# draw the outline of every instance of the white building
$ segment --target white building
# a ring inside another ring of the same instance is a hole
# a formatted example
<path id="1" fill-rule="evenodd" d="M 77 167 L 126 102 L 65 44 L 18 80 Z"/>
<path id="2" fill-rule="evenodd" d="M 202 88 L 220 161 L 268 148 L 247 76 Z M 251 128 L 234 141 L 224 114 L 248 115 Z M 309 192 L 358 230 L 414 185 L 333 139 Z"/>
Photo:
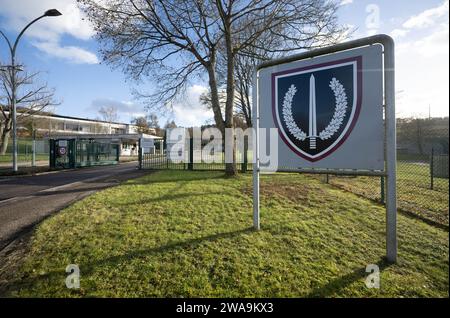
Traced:
<path id="1" fill-rule="evenodd" d="M 143 134 L 138 132 L 138 126 L 131 124 L 112 122 L 67 116 L 50 114 L 46 115 L 42 114 L 35 114 L 26 118 L 28 122 L 32 121 L 35 132 L 38 136 L 42 136 L 46 139 L 99 139 L 108 140 L 120 144 L 120 156 L 138 156 L 139 140 L 154 140 L 155 148 L 147 151 L 155 152 L 157 150 L 162 149 L 162 142 L 163 138 L 155 135 L 155 129 L 149 129 L 150 134 Z M 27 129 L 24 125 L 19 123 L 19 130 Z"/>
<path id="2" fill-rule="evenodd" d="M 35 129 L 37 133 L 46 137 L 50 137 L 55 134 L 59 135 L 67 133 L 72 135 L 75 134 L 123 134 L 138 133 L 138 128 L 136 125 L 130 124 L 90 119 L 67 116 L 57 115 L 52 114 L 48 115 L 38 115 L 36 114 L 31 116 L 31 120 L 33 121 Z M 155 129 L 150 129 L 151 135 L 155 134 Z"/>

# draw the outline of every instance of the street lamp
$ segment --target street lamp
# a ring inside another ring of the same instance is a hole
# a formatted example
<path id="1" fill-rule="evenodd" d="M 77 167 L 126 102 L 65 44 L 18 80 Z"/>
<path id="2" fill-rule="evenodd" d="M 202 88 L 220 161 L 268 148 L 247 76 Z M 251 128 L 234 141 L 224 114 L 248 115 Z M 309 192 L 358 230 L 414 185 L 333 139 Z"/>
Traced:
<path id="1" fill-rule="evenodd" d="M 41 19 L 45 17 L 51 17 L 63 15 L 56 9 L 48 9 L 44 14 L 33 20 L 24 27 L 17 37 L 13 45 L 11 43 L 4 33 L 0 29 L 0 34 L 3 36 L 7 43 L 10 51 L 11 59 L 11 65 L 7 66 L 7 68 L 10 72 L 11 80 L 11 105 L 12 111 L 13 139 L 13 171 L 16 172 L 18 171 L 17 156 L 17 141 L 16 102 L 16 71 L 19 70 L 15 63 L 15 55 L 17 46 L 20 39 L 24 33 L 32 24 Z"/>

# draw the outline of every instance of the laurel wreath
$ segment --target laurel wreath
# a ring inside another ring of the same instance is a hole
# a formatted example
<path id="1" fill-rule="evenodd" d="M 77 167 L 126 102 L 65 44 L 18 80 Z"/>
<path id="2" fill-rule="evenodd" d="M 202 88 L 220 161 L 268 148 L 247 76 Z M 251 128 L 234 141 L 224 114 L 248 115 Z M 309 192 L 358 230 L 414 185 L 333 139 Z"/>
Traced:
<path id="1" fill-rule="evenodd" d="M 347 96 L 344 87 L 337 79 L 333 77 L 329 85 L 335 96 L 335 111 L 330 122 L 324 130 L 319 133 L 319 138 L 323 140 L 331 138 L 339 129 L 345 117 L 346 111 L 348 105 Z M 284 97 L 282 111 L 283 117 L 289 132 L 297 139 L 301 141 L 305 140 L 308 137 L 306 133 L 299 128 L 294 119 L 292 113 L 292 103 L 293 99 L 298 89 L 292 84 L 289 88 Z"/>
<path id="2" fill-rule="evenodd" d="M 335 96 L 335 111 L 332 119 L 325 129 L 319 133 L 319 137 L 323 140 L 331 138 L 339 129 L 342 124 L 343 120 L 345 117 L 347 106 L 347 96 L 345 90 L 343 86 L 337 79 L 333 77 L 329 85 L 333 92 Z"/>
<path id="3" fill-rule="evenodd" d="M 296 87 L 292 84 L 289 88 L 287 92 L 284 97 L 282 111 L 283 117 L 286 124 L 287 128 L 292 135 L 297 139 L 301 141 L 306 140 L 307 136 L 305 132 L 301 130 L 295 122 L 292 113 L 292 102 L 293 98 L 297 91 Z"/>

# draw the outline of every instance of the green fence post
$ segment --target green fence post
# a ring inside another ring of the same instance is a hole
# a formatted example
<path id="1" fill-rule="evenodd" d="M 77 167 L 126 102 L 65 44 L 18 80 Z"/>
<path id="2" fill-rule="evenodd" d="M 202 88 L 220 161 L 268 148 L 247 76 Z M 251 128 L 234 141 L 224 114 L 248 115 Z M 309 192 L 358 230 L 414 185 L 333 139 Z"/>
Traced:
<path id="1" fill-rule="evenodd" d="M 56 155 L 55 152 L 55 141 L 54 139 L 50 139 L 49 142 L 49 162 L 50 168 L 55 168 L 56 163 L 55 160 Z"/>
<path id="2" fill-rule="evenodd" d="M 432 148 L 431 151 L 430 168 L 430 189 L 433 190 L 434 190 L 434 148 Z"/>
<path id="3" fill-rule="evenodd" d="M 68 154 L 67 154 L 69 158 L 69 167 L 71 168 L 75 168 L 77 167 L 76 158 L 76 143 L 79 142 L 75 139 L 71 139 L 69 140 L 68 141 Z"/>
<path id="4" fill-rule="evenodd" d="M 193 138 L 190 138 L 189 141 L 189 155 L 188 170 L 194 170 L 194 155 Z"/>
<path id="5" fill-rule="evenodd" d="M 163 155 L 162 160 L 165 160 L 166 164 L 166 169 L 169 169 L 169 153 L 167 147 L 167 132 L 164 133 L 163 146 Z M 165 149 L 165 153 L 164 155 L 164 151 Z"/>
<path id="6" fill-rule="evenodd" d="M 36 167 L 36 130 L 34 129 L 33 128 L 32 135 L 32 167 Z"/>
<path id="7" fill-rule="evenodd" d="M 138 159 L 139 163 L 138 168 L 141 169 L 142 169 L 143 152 L 141 141 L 141 138 L 139 138 L 138 143 Z"/>
<path id="8" fill-rule="evenodd" d="M 244 143 L 243 158 L 242 169 L 241 167 L 242 173 L 246 173 L 248 168 L 248 140 L 244 135 Z"/>
<path id="9" fill-rule="evenodd" d="M 385 202 L 385 181 L 384 176 L 381 176 L 380 179 L 380 200 L 381 204 L 384 204 Z"/>

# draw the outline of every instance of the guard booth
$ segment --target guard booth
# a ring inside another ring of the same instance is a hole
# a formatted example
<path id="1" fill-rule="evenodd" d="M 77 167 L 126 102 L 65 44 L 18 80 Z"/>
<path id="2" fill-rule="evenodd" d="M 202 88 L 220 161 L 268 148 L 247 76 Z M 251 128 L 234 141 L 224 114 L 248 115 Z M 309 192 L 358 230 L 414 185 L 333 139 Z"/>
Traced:
<path id="1" fill-rule="evenodd" d="M 115 142 L 110 139 L 96 139 L 92 138 L 86 139 L 64 139 L 50 139 L 50 167 L 66 169 L 90 166 L 105 165 L 118 164 L 119 160 L 119 143 Z"/>
<path id="2" fill-rule="evenodd" d="M 75 139 L 60 139 L 56 140 L 51 138 L 49 141 L 49 149 L 50 153 L 49 162 L 51 168 L 60 168 L 67 169 L 75 167 L 74 148 L 75 150 Z"/>

